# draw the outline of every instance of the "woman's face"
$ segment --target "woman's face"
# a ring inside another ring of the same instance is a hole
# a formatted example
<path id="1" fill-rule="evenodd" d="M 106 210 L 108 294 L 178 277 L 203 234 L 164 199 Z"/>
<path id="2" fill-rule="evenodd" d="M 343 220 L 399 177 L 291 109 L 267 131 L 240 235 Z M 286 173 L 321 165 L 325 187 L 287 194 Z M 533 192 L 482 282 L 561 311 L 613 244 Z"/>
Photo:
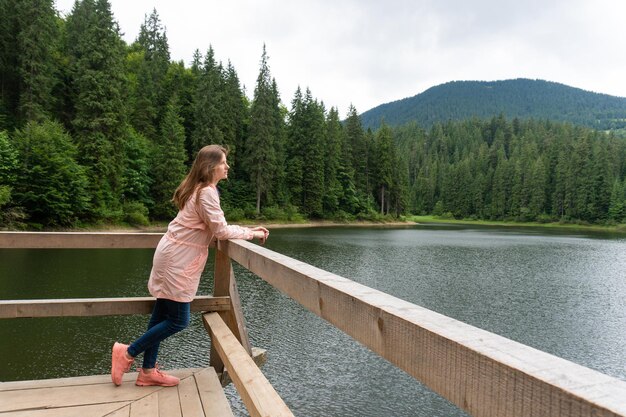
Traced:
<path id="1" fill-rule="evenodd" d="M 227 163 L 225 154 L 222 154 L 222 157 L 220 162 L 214 169 L 214 173 L 213 177 L 214 183 L 216 183 L 223 179 L 227 179 L 228 175 L 229 166 Z"/>

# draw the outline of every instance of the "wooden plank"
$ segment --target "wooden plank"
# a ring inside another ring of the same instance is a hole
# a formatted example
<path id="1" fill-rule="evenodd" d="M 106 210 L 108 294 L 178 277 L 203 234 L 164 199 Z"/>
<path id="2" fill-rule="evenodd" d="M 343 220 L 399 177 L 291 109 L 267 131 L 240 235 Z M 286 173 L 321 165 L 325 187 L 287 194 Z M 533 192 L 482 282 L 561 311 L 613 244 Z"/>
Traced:
<path id="1" fill-rule="evenodd" d="M 113 403 L 137 400 L 161 388 L 159 387 L 136 387 L 134 383 L 124 384 L 118 387 L 110 383 L 81 386 L 74 386 L 56 387 L 26 390 L 6 391 L 0 392 L 0 412 L 50 408 L 69 407 L 87 405 L 98 403 Z"/>
<path id="2" fill-rule="evenodd" d="M 159 412 L 158 416 L 177 417 L 182 417 L 182 412 L 180 404 L 178 389 L 175 387 L 170 387 L 165 389 L 158 391 L 158 404 Z"/>
<path id="3" fill-rule="evenodd" d="M 51 409 L 27 410 L 4 413 L 2 413 L 2 417 L 74 417 L 97 416 L 106 416 L 119 415 L 117 414 L 112 414 L 128 406 L 129 402 L 119 402 L 121 403 L 100 404 L 72 407 L 55 408 Z M 124 416 L 128 417 L 128 411 Z M 119 414 L 121 417 L 123 414 Z"/>
<path id="4" fill-rule="evenodd" d="M 235 278 L 230 258 L 220 250 L 218 245 L 215 256 L 214 285 L 213 294 L 216 296 L 229 296 L 231 303 L 229 311 L 220 312 L 220 315 L 237 338 L 247 351 L 252 355 L 252 348 L 249 339 Z M 210 364 L 219 374 L 226 375 L 222 361 L 214 346 L 211 344 L 210 353 Z"/>
<path id="5" fill-rule="evenodd" d="M 267 359 L 267 351 L 264 349 L 256 347 L 252 347 L 252 358 L 255 364 L 260 368 L 266 363 Z M 223 388 L 232 383 L 232 381 L 228 373 L 229 372 L 224 372 L 219 379 Z"/>
<path id="6" fill-rule="evenodd" d="M 159 390 L 149 395 L 142 397 L 131 403 L 130 408 L 130 417 L 152 417 L 159 416 L 159 408 L 158 393 L 163 389 L 159 386 Z"/>
<path id="7" fill-rule="evenodd" d="M 214 369 L 212 368 L 207 368 L 194 375 L 205 417 L 234 417 L 230 404 L 225 394 L 222 386 Z"/>
<path id="8" fill-rule="evenodd" d="M 105 415 L 105 417 L 130 417 L 130 408 L 131 408 L 130 404 L 113 412 L 109 414 Z"/>
<path id="9" fill-rule="evenodd" d="M 288 407 L 253 361 L 249 354 L 236 338 L 221 318 L 218 313 L 208 313 L 203 315 L 203 320 L 211 334 L 211 342 L 216 348 L 229 372 L 234 384 L 248 411 L 252 417 L 269 416 L 278 417 L 293 416 Z"/>
<path id="10" fill-rule="evenodd" d="M 142 314 L 151 314 L 155 300 L 153 297 L 134 297 L 131 298 L 59 299 L 15 300 L 0 300 L 0 318 L 62 317 L 127 315 Z M 198 296 L 191 302 L 191 311 L 197 312 L 216 311 L 229 311 L 231 304 L 228 297 Z"/>
<path id="11" fill-rule="evenodd" d="M 534 415 L 567 416 L 626 416 L 626 382 L 600 373 L 434 312 L 243 240 L 220 241 L 220 249 L 236 261 L 278 289 L 420 381 L 461 408 L 478 417 L 486 416 L 511 417 Z"/>
<path id="12" fill-rule="evenodd" d="M 164 233 L 147 233 L 123 232 L 119 233 L 109 232 L 0 232 L 0 248 L 115 248 L 155 248 Z"/>
<path id="13" fill-rule="evenodd" d="M 231 309 L 220 314 L 234 334 L 251 356 L 252 348 L 249 339 L 237 286 L 230 258 L 224 253 L 218 249 L 216 253 L 215 265 L 214 296 L 226 296 L 230 297 Z"/>
<path id="14" fill-rule="evenodd" d="M 110 374 L 100 375 L 61 378 L 23 381 L 0 382 L 0 391 L 5 391 L 31 389 L 43 388 L 62 387 L 81 386 L 99 384 L 112 384 Z M 178 377 L 185 377 L 190 375 L 197 370 L 194 368 L 170 371 Z M 134 383 L 137 377 L 137 372 L 130 372 L 123 375 L 122 383 L 126 383 L 130 382 Z"/>
<path id="15" fill-rule="evenodd" d="M 196 384 L 195 378 L 189 377 L 181 380 L 178 386 L 178 393 L 180 401 L 180 405 L 183 416 L 203 416 L 203 410 L 202 405 Z"/>

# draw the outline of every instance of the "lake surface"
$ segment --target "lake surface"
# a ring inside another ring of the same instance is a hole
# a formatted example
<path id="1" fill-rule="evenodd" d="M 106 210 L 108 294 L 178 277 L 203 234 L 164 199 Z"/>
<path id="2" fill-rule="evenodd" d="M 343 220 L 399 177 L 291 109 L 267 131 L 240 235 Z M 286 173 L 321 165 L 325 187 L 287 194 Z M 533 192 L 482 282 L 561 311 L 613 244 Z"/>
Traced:
<path id="1" fill-rule="evenodd" d="M 454 318 L 621 379 L 626 380 L 626 239 L 624 235 L 485 227 L 426 225 L 394 228 L 348 228 L 272 229 L 268 248 Z M 466 414 L 247 271 L 236 265 L 235 271 L 252 344 L 269 350 L 263 372 L 298 417 L 462 416 Z M 148 316 L 127 317 L 0 320 L 0 381 L 109 373 L 111 345 L 116 340 L 127 342 L 140 335 L 147 323 Z M 145 296 L 153 250 L 0 250 L 0 299 L 63 298 Z M 190 328 L 163 343 L 159 360 L 163 369 L 207 366 L 210 342 L 197 314 L 193 315 Z M 212 286 L 212 264 L 207 266 L 199 293 L 210 294 Z M 247 415 L 232 386 L 226 390 L 237 415 Z"/>

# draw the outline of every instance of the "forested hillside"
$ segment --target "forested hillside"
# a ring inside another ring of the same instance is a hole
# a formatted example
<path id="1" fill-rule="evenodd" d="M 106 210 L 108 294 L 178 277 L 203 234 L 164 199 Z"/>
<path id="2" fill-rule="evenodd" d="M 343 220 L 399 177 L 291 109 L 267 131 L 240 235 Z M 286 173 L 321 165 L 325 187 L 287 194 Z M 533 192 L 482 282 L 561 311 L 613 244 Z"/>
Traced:
<path id="1" fill-rule="evenodd" d="M 594 93 L 553 82 L 525 79 L 517 79 L 502 81 L 456 81 L 433 87 L 418 95 L 378 106 L 362 114 L 363 125 L 367 128 L 378 128 L 382 120 L 395 127 L 412 121 L 428 128 L 437 122 L 446 122 L 450 120 L 463 120 L 474 117 L 488 119 L 502 114 L 508 118 L 531 119 L 561 121 L 601 130 L 626 130 L 626 98 Z"/>
<path id="2" fill-rule="evenodd" d="M 220 183 L 223 207 L 230 221 L 244 218 L 293 220 L 319 218 L 338 220 L 375 219 L 413 213 L 428 213 L 471 218 L 621 223 L 626 215 L 626 140 L 597 130 L 547 121 L 548 113 L 536 121 L 497 117 L 440 123 L 384 124 L 375 130 L 366 129 L 355 107 L 342 116 L 335 108 L 327 109 L 308 89 L 295 91 L 286 105 L 278 94 L 278 81 L 272 77 L 265 47 L 260 50 L 260 69 L 251 97 L 246 95 L 233 65 L 216 60 L 215 50 L 196 51 L 192 64 L 171 61 L 167 36 L 156 10 L 146 16 L 137 39 L 130 46 L 123 41 L 107 0 L 78 0 L 68 17 L 59 17 L 51 0 L 0 0 L 0 68 L 0 228 L 30 228 L 71 227 L 104 223 L 146 224 L 152 220 L 170 220 L 176 213 L 170 197 L 199 149 L 212 142 L 229 146 L 230 180 Z M 586 103 L 580 102 L 581 115 L 587 111 Z"/>
<path id="3" fill-rule="evenodd" d="M 395 131 L 400 153 L 408 157 L 411 211 L 464 218 L 489 219 L 506 219 L 522 221 L 548 221 L 623 222 L 624 208 L 626 161 L 626 140 L 581 127 L 546 121 L 507 121 L 502 116 L 488 121 L 472 120 L 435 125 L 427 132 L 414 125 L 405 125 Z"/>

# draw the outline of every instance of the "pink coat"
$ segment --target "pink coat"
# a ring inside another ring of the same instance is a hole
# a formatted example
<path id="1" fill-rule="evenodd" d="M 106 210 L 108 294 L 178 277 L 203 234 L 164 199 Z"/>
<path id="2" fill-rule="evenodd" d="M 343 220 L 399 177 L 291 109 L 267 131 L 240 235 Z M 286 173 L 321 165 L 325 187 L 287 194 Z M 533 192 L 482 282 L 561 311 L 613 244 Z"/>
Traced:
<path id="1" fill-rule="evenodd" d="M 207 260 L 209 244 L 215 239 L 222 240 L 237 238 L 249 240 L 253 238 L 253 232 L 249 228 L 231 225 L 227 225 L 220 203 L 218 192 L 214 186 L 210 185 L 200 190 L 200 201 L 196 205 L 196 193 L 187 201 L 184 207 L 170 223 L 167 232 L 160 241 L 154 254 L 153 265 L 148 285 L 149 293 L 155 297 L 168 299 L 180 302 L 190 302 L 195 297 L 199 284 L 201 274 L 204 269 Z"/>

